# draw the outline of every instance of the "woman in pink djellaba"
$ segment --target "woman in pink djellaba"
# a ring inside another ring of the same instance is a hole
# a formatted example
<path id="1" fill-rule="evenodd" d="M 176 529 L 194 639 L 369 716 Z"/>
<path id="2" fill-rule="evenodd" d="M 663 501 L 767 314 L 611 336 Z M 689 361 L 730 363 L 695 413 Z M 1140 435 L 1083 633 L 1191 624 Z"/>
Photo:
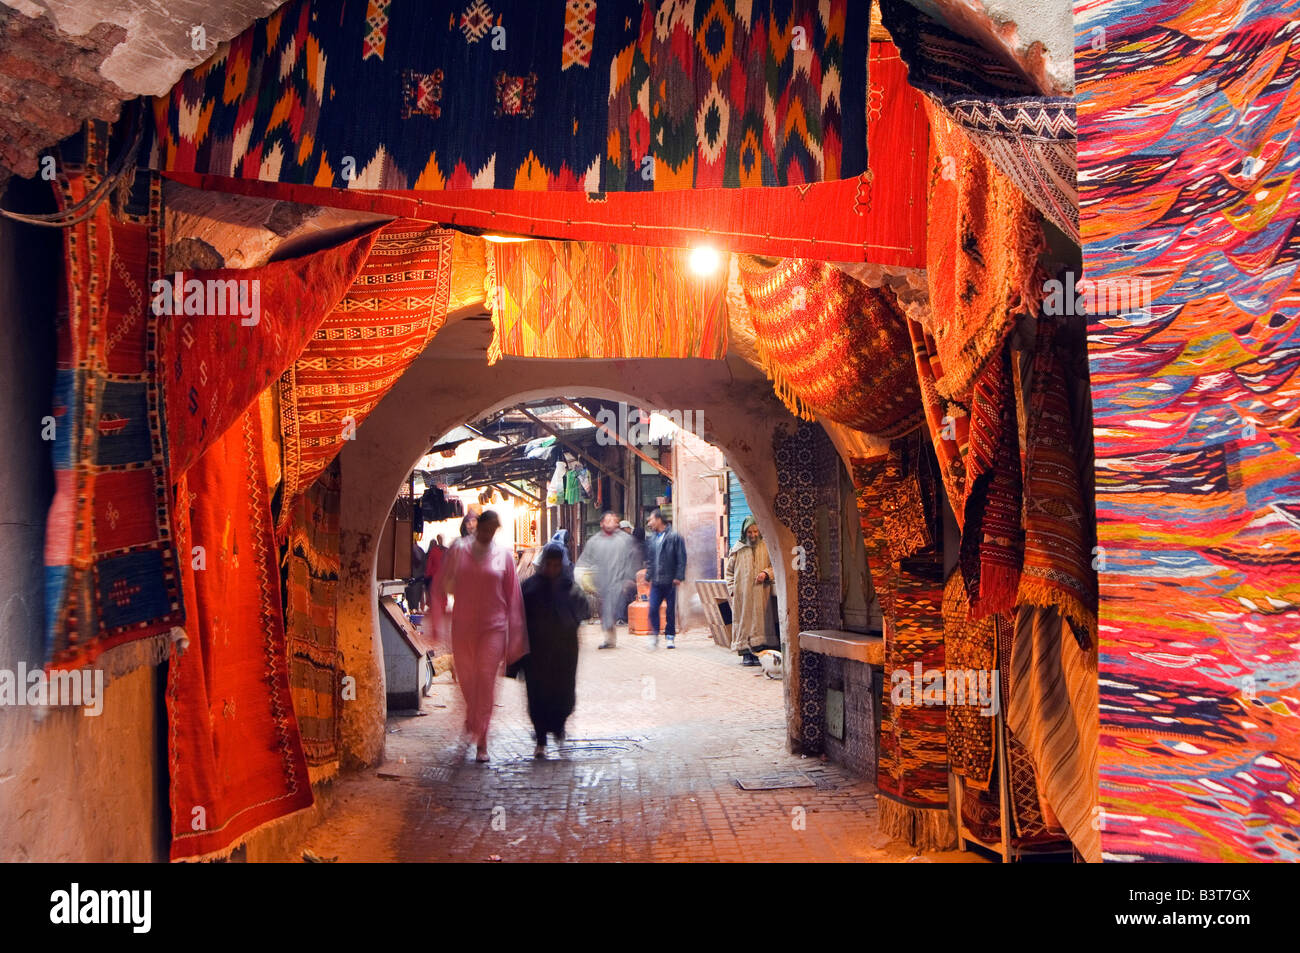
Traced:
<path id="1" fill-rule="evenodd" d="M 520 587 L 516 577 L 514 553 L 492 541 L 501 523 L 498 514 L 488 509 L 479 515 L 474 533 L 460 538 L 447 550 L 434 582 L 435 590 L 452 596 L 450 611 L 440 608 L 438 599 L 429 601 L 434 633 L 444 644 L 450 638 L 456 676 L 466 703 L 466 741 L 477 746 L 477 761 L 488 762 L 487 737 L 494 704 L 496 680 L 503 667 L 513 663 L 528 653 Z"/>

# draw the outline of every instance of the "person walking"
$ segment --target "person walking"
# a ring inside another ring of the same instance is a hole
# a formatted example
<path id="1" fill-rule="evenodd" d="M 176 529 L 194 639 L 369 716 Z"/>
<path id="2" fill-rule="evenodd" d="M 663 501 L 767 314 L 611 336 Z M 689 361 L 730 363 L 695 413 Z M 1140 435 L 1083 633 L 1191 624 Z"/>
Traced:
<path id="1" fill-rule="evenodd" d="M 650 515 L 648 524 L 651 535 L 647 540 L 647 566 L 650 585 L 649 604 L 649 620 L 652 638 L 651 647 L 658 648 L 660 620 L 660 606 L 666 604 L 666 648 L 673 649 L 676 631 L 675 621 L 677 588 L 685 581 L 687 555 L 684 540 L 674 530 L 657 507 Z"/>
<path id="2" fill-rule="evenodd" d="M 528 578 L 521 587 L 528 638 L 529 652 L 516 666 L 524 675 L 529 715 L 536 737 L 535 758 L 545 757 L 548 733 L 559 747 L 564 742 L 566 721 L 575 707 L 575 689 L 578 654 L 578 630 L 588 611 L 587 600 L 563 566 L 568 555 L 562 544 L 552 540 L 543 548 L 539 571 Z"/>
<path id="3" fill-rule="evenodd" d="M 449 635 L 455 662 L 456 676 L 466 703 L 466 740 L 476 745 L 478 762 L 489 761 L 487 739 L 494 702 L 497 676 L 503 665 L 511 665 L 527 653 L 527 635 L 523 615 L 523 604 L 512 551 L 492 541 L 501 523 L 498 515 L 490 509 L 479 514 L 473 536 L 463 537 L 447 551 L 434 583 L 437 591 L 453 597 L 449 614 L 436 599 L 431 604 L 438 616 L 434 630 L 444 643 Z"/>
<path id="4" fill-rule="evenodd" d="M 616 624 L 621 615 L 626 615 L 626 605 L 620 606 L 628 581 L 634 578 L 636 570 L 634 563 L 634 544 L 631 536 L 619 529 L 617 515 L 608 511 L 602 515 L 600 532 L 586 542 L 577 564 L 578 569 L 592 570 L 594 589 L 600 600 L 600 615 L 604 639 L 598 649 L 611 649 L 616 647 L 617 633 Z"/>
<path id="5" fill-rule="evenodd" d="M 754 652 L 774 644 L 775 617 L 770 610 L 770 596 L 774 579 L 769 553 L 753 516 L 747 516 L 742 525 L 741 538 L 728 553 L 725 569 L 725 580 L 732 611 L 732 647 L 741 657 L 743 665 L 756 666 L 762 664 Z"/>

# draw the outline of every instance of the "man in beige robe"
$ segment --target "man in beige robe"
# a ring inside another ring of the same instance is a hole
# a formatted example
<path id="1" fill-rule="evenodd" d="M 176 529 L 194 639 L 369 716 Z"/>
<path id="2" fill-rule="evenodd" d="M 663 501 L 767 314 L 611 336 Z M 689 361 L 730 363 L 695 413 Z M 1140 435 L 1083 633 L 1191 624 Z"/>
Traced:
<path id="1" fill-rule="evenodd" d="M 732 610 L 732 648 L 741 656 L 743 664 L 752 666 L 761 664 L 754 652 L 776 644 L 775 619 L 769 603 L 774 579 L 768 549 L 752 516 L 743 521 L 740 541 L 728 552 L 725 571 L 725 579 Z"/>

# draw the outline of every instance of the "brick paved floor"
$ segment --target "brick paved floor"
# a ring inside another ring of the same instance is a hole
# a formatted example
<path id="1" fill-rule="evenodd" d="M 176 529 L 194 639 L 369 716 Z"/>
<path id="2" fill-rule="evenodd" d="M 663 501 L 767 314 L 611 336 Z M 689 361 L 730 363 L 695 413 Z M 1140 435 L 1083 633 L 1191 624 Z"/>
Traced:
<path id="1" fill-rule="evenodd" d="M 293 849 L 292 860 L 305 849 L 344 861 L 902 861 L 976 861 L 974 854 L 917 851 L 880 833 L 873 785 L 832 764 L 785 751 L 782 684 L 742 665 L 701 630 L 680 634 L 676 650 L 650 650 L 646 639 L 621 633 L 617 651 L 597 651 L 599 628 L 583 626 L 578 678 L 578 702 L 564 750 L 549 749 L 546 761 L 535 761 L 522 684 L 500 680 L 489 748 L 492 762 L 481 766 L 456 741 L 463 718 L 457 687 L 443 675 L 417 714 L 390 717 L 384 766 L 340 779 L 332 812 Z M 801 775 L 815 783 L 812 788 L 748 791 L 736 787 L 735 778 Z"/>

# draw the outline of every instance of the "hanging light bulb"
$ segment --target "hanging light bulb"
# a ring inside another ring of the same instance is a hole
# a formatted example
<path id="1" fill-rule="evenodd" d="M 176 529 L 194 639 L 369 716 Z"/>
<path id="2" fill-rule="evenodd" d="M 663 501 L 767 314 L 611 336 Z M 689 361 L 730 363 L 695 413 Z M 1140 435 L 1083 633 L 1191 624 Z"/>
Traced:
<path id="1" fill-rule="evenodd" d="M 704 277 L 714 274 L 721 265 L 721 256 L 717 249 L 709 245 L 700 245 L 691 250 L 689 258 L 689 265 L 692 271 L 697 275 Z"/>

